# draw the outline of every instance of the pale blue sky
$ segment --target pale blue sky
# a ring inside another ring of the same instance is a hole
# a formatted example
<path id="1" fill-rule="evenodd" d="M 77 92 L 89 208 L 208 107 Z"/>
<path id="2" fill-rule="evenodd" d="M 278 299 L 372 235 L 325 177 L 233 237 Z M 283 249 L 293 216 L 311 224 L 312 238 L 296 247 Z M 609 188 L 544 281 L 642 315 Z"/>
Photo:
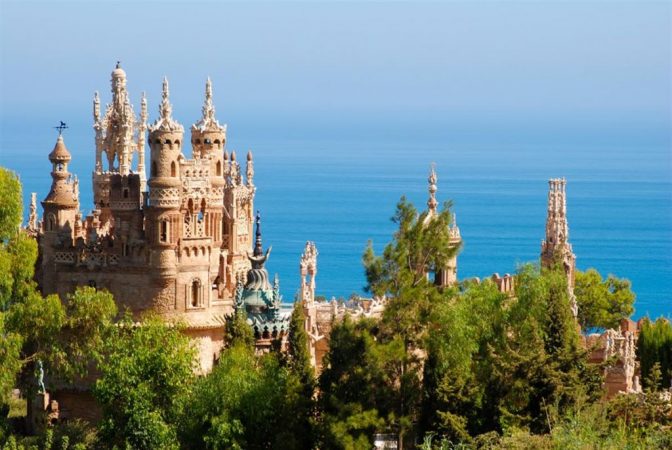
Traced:
<path id="1" fill-rule="evenodd" d="M 389 121 L 400 127 L 407 121 L 444 118 L 462 123 L 514 123 L 519 127 L 558 122 L 599 127 L 627 125 L 648 132 L 669 133 L 671 94 L 671 7 L 669 2 L 461 2 L 439 3 L 320 3 L 76 2 L 2 2 L 0 8 L 0 115 L 3 119 L 48 116 L 50 120 L 90 121 L 91 93 L 100 89 L 103 101 L 109 100 L 109 74 L 118 58 L 129 75 L 129 88 L 137 110 L 141 90 L 147 90 L 151 116 L 155 116 L 163 74 L 169 76 L 176 118 L 189 125 L 199 116 L 204 80 L 209 75 L 213 79 L 216 104 L 222 121 L 239 118 L 242 124 L 254 118 L 262 129 L 280 121 L 294 127 L 341 125 L 366 117 L 369 122 Z"/>

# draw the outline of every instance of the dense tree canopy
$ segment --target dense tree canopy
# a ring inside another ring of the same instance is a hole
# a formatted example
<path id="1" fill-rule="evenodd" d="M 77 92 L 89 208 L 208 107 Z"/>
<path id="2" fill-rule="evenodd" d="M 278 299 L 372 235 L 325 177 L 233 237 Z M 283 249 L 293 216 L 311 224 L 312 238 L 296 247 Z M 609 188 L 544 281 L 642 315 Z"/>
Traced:
<path id="1" fill-rule="evenodd" d="M 605 281 L 595 269 L 589 269 L 585 272 L 577 271 L 576 275 L 574 292 L 578 303 L 578 319 L 582 329 L 601 328 L 617 328 L 621 319 L 630 317 L 634 310 L 633 306 L 636 295 L 632 292 L 629 280 L 618 278 L 610 274 Z"/>
<path id="2" fill-rule="evenodd" d="M 637 350 L 637 355 L 640 361 L 641 375 L 641 379 L 644 387 L 654 390 L 670 387 L 672 378 L 672 324 L 667 320 L 662 317 L 653 322 L 648 319 L 644 320 L 639 334 Z M 653 377 L 650 375 L 657 363 L 658 377 Z M 657 385 L 652 385 L 653 379 L 657 379 Z"/>
<path id="3" fill-rule="evenodd" d="M 103 410 L 103 419 L 100 426 L 100 433 L 106 445 L 117 444 L 120 448 L 147 449 L 160 449 L 179 448 L 175 425 L 182 416 L 195 376 L 196 353 L 187 337 L 180 332 L 179 325 L 166 324 L 157 318 L 151 317 L 136 325 L 130 317 L 125 317 L 111 332 L 103 344 L 99 363 L 100 377 L 95 383 L 94 394 Z"/>

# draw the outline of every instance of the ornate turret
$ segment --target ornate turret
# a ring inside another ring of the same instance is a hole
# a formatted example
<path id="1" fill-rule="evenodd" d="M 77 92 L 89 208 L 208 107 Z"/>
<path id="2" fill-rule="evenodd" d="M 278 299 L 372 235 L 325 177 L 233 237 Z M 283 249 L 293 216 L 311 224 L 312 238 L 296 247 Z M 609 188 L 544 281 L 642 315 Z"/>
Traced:
<path id="1" fill-rule="evenodd" d="M 204 103 L 202 109 L 202 116 L 191 128 L 192 135 L 191 139 L 193 150 L 193 158 L 217 157 L 217 161 L 221 161 L 221 154 L 225 146 L 226 140 L 226 125 L 221 126 L 215 116 L 215 109 L 212 97 L 212 84 L 209 76 L 206 82 L 205 97 Z"/>
<path id="2" fill-rule="evenodd" d="M 438 201 L 436 200 L 437 184 L 438 178 L 435 169 L 435 164 L 432 162 L 428 179 L 428 187 L 429 197 L 427 203 L 428 209 L 425 218 L 425 224 L 429 223 L 433 219 L 438 216 Z M 445 268 L 437 271 L 434 280 L 436 284 L 443 287 L 452 285 L 457 282 L 457 253 L 447 261 Z M 456 217 L 453 213 L 449 227 L 450 245 L 456 247 L 461 244 L 461 234 L 456 222 Z"/>
<path id="3" fill-rule="evenodd" d="M 545 239 L 542 241 L 541 258 L 542 267 L 548 268 L 557 267 L 560 263 L 567 277 L 568 291 L 573 314 L 576 319 L 578 312 L 578 307 L 574 293 L 576 257 L 573 252 L 572 246 L 569 242 L 569 233 L 566 212 L 566 180 L 562 178 L 549 180 L 549 188 Z"/>
<path id="4" fill-rule="evenodd" d="M 46 198 L 41 202 L 44 210 L 45 232 L 60 231 L 65 227 L 70 231 L 74 230 L 75 215 L 79 209 L 78 186 L 78 179 L 68 172 L 68 165 L 71 159 L 70 153 L 65 146 L 62 134 L 60 132 L 53 150 L 49 155 L 49 159 L 52 164 L 52 183 L 50 191 Z"/>
<path id="5" fill-rule="evenodd" d="M 264 266 L 270 255 L 271 246 L 264 253 L 263 248 L 261 230 L 261 215 L 257 211 L 256 220 L 255 246 L 252 255 L 247 254 L 252 267 L 248 270 L 245 285 L 241 288 L 242 279 L 238 281 L 235 303 L 237 309 L 244 308 L 249 322 L 254 329 L 257 339 L 267 341 L 282 337 L 286 332 L 289 322 L 289 317 L 280 313 L 282 298 L 279 291 L 279 280 L 276 274 L 272 287 L 269 281 L 269 274 Z"/>
<path id="6" fill-rule="evenodd" d="M 180 186 L 179 173 L 179 160 L 182 156 L 181 149 L 184 129 L 172 116 L 172 106 L 169 99 L 169 87 L 167 78 L 163 78 L 162 99 L 159 109 L 159 116 L 149 128 L 149 141 L 151 148 L 151 164 L 149 184 L 150 188 L 150 205 L 158 207 L 169 206 L 177 206 L 172 204 L 164 204 L 156 201 L 159 197 L 153 194 L 159 194 L 154 188 L 168 188 Z"/>
<path id="7" fill-rule="evenodd" d="M 301 278 L 300 293 L 300 297 L 304 308 L 308 308 L 314 303 L 315 297 L 315 279 L 317 272 L 317 260 L 318 252 L 314 242 L 308 241 L 305 246 L 304 252 L 301 256 L 300 265 L 300 274 Z"/>
<path id="8" fill-rule="evenodd" d="M 96 159 L 96 171 L 102 171 L 102 152 L 105 152 L 108 160 L 108 171 L 127 175 L 131 172 L 132 155 L 136 150 L 135 133 L 136 117 L 130 102 L 126 86 L 127 82 L 126 74 L 118 62 L 111 75 L 111 81 L 112 103 L 107 105 L 104 117 L 100 120 L 100 102 L 97 92 L 94 98 L 94 128 L 96 132 L 96 142 L 97 146 Z"/>

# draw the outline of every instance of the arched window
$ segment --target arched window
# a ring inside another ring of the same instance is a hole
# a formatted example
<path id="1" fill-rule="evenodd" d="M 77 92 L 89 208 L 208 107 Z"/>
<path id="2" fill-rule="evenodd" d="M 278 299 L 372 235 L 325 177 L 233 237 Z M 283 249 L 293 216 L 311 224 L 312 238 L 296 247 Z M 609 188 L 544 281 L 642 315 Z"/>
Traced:
<path id="1" fill-rule="evenodd" d="M 217 161 L 216 166 L 216 174 L 217 176 L 221 176 L 221 167 L 222 169 L 221 161 Z"/>
<path id="2" fill-rule="evenodd" d="M 152 177 L 156 177 L 157 175 L 157 165 L 155 161 L 153 161 L 151 167 L 151 175 Z"/>
<path id="3" fill-rule="evenodd" d="M 191 306 L 193 307 L 197 307 L 201 305 L 201 285 L 200 280 L 196 279 L 195 278 L 192 282 L 191 289 Z"/>
<path id="4" fill-rule="evenodd" d="M 123 198 L 125 198 L 125 199 L 129 197 L 129 190 L 128 188 L 124 188 L 123 191 Z"/>
<path id="5" fill-rule="evenodd" d="M 171 163 L 171 177 L 176 177 L 176 166 L 174 161 L 172 162 Z"/>
<path id="6" fill-rule="evenodd" d="M 47 230 L 45 231 L 54 231 L 56 227 L 56 217 L 53 215 L 55 214 L 49 214 L 47 218 Z"/>

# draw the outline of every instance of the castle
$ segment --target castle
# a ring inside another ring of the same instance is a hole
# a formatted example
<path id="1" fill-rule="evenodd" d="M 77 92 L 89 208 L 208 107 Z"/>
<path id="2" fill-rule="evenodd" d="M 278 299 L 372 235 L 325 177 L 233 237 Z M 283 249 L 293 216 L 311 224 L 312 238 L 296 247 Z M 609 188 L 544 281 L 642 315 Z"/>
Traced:
<path id="1" fill-rule="evenodd" d="M 126 73 L 118 64 L 111 75 L 112 99 L 101 116 L 99 93 L 94 96 L 93 113 L 95 136 L 95 167 L 92 175 L 95 209 L 85 218 L 80 211 L 78 179 L 68 171 L 71 156 L 60 133 L 50 157 L 52 183 L 50 192 L 42 202 L 44 212 L 41 223 L 37 224 L 34 194 L 28 229 L 38 236 L 40 255 L 37 279 L 43 293 L 64 295 L 82 284 L 110 290 L 121 308 L 129 308 L 136 316 L 149 310 L 170 320 L 179 319 L 186 323 L 186 333 L 199 343 L 201 369 L 209 371 L 223 344 L 224 321 L 233 311 L 237 284 L 247 276 L 256 256 L 248 255 L 253 243 L 254 199 L 255 193 L 253 156 L 247 153 L 245 175 L 235 152 L 226 151 L 226 127 L 216 120 L 210 79 L 206 84 L 202 116 L 190 129 L 191 159 L 183 155 L 184 129 L 172 116 L 168 80 L 164 79 L 159 116 L 153 124 L 148 125 L 147 101 L 143 94 L 139 118 L 135 113 L 128 94 Z M 145 141 L 149 147 L 149 179 L 145 174 Z M 260 335 L 274 330 L 256 329 Z"/>

